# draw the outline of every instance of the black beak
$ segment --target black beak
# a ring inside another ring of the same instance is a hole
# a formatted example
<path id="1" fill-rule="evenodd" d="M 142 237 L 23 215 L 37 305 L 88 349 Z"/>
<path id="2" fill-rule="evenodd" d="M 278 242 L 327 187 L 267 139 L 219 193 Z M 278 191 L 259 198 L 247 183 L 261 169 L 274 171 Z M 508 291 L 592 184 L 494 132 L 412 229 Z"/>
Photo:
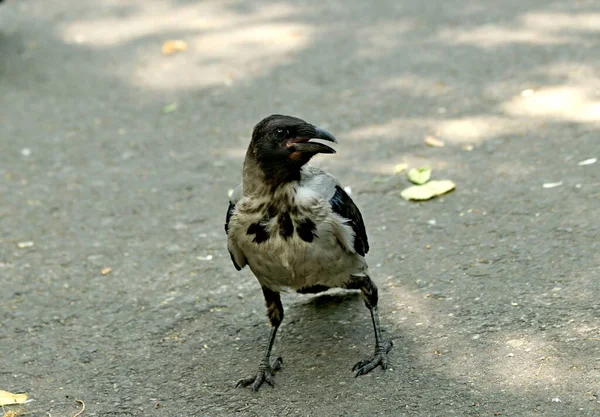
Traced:
<path id="1" fill-rule="evenodd" d="M 337 152 L 334 149 L 324 144 L 316 142 L 310 142 L 311 139 L 320 139 L 331 142 L 337 143 L 336 138 L 329 132 L 323 129 L 308 124 L 298 131 L 298 136 L 290 142 L 289 146 L 293 146 L 296 151 L 309 154 L 326 153 L 332 154 Z"/>

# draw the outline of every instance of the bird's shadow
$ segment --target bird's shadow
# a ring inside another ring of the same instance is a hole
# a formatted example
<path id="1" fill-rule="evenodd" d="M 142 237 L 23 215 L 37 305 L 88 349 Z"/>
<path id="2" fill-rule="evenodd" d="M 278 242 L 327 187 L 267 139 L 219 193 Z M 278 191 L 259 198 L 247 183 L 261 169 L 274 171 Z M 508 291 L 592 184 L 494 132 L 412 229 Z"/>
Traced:
<path id="1" fill-rule="evenodd" d="M 301 298 L 294 303 L 294 307 L 297 309 L 301 308 L 322 309 L 338 308 L 350 302 L 354 302 L 360 298 L 360 291 L 356 290 L 347 290 L 336 289 L 317 294 L 299 295 Z"/>
<path id="2" fill-rule="evenodd" d="M 351 322 L 359 319 L 361 313 L 366 313 L 360 292 L 361 291 L 334 289 L 326 292 L 317 294 L 299 295 L 295 297 L 294 301 L 290 304 L 288 309 L 287 324 L 296 327 L 302 328 L 307 326 L 310 327 L 309 323 L 336 323 L 342 327 L 351 326 Z"/>

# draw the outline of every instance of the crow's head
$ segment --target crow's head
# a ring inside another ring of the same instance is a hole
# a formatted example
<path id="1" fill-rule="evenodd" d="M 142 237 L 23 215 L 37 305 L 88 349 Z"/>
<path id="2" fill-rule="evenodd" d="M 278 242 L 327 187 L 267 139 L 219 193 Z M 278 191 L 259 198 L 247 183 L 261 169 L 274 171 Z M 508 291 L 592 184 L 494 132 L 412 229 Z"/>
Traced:
<path id="1" fill-rule="evenodd" d="M 298 179 L 301 167 L 305 164 L 315 155 L 319 153 L 335 153 L 334 149 L 324 144 L 317 142 L 311 142 L 311 139 L 319 139 L 337 143 L 335 137 L 330 133 L 298 118 L 282 115 L 271 115 L 258 123 L 254 128 L 249 151 L 256 160 L 267 177 L 282 182 Z"/>

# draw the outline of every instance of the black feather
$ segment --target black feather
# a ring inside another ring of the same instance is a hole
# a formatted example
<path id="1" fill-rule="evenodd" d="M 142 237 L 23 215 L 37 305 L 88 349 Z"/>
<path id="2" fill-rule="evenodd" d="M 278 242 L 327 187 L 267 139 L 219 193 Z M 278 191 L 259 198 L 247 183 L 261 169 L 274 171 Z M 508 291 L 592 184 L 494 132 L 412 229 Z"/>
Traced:
<path id="1" fill-rule="evenodd" d="M 297 293 L 306 294 L 314 294 L 326 291 L 332 288 L 324 285 L 317 284 L 317 285 L 310 286 L 301 288 L 296 291 Z"/>
<path id="2" fill-rule="evenodd" d="M 338 185 L 336 185 L 336 191 L 330 202 L 331 207 L 334 212 L 347 220 L 346 224 L 350 225 L 355 233 L 354 248 L 359 255 L 364 256 L 369 250 L 368 240 L 365 227 L 362 216 L 358 208 L 348 194 Z"/>
<path id="3" fill-rule="evenodd" d="M 247 230 L 247 235 L 255 235 L 253 242 L 260 244 L 268 240 L 270 236 L 267 230 L 265 225 L 259 222 L 260 223 L 254 223 L 249 226 Z"/>
<path id="4" fill-rule="evenodd" d="M 297 226 L 297 232 L 299 237 L 303 240 L 310 243 L 314 240 L 315 235 L 316 226 L 314 222 L 308 218 L 304 218 Z"/>
<path id="5" fill-rule="evenodd" d="M 236 269 L 236 270 L 240 271 L 242 269 L 235 260 L 235 259 L 232 252 L 230 251 L 229 250 L 230 257 L 233 264 Z"/>
<path id="6" fill-rule="evenodd" d="M 230 220 L 235 210 L 235 206 L 234 204 L 230 202 L 229 205 L 226 215 L 226 221 L 224 226 L 226 234 L 230 233 L 229 232 L 229 226 Z M 230 250 L 229 252 L 233 266 L 239 271 L 242 269 L 240 265 L 235 261 L 233 254 Z"/>
<path id="7" fill-rule="evenodd" d="M 229 205 L 226 215 L 225 230 L 226 234 L 230 233 L 229 232 L 229 223 L 235 209 L 235 205 L 234 204 L 230 202 Z"/>
<path id="8" fill-rule="evenodd" d="M 288 239 L 293 235 L 294 231 L 294 225 L 290 216 L 289 212 L 284 212 L 278 216 L 278 222 L 280 230 L 280 234 L 284 239 Z"/>

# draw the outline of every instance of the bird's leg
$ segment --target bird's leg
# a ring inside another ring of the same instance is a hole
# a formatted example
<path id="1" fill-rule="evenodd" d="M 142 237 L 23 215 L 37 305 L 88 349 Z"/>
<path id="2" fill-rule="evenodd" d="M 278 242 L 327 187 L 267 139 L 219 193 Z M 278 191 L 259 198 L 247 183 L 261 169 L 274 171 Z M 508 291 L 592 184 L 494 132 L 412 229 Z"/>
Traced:
<path id="1" fill-rule="evenodd" d="M 388 360 L 387 353 L 391 350 L 393 343 L 391 339 L 384 341 L 382 336 L 378 310 L 378 289 L 369 276 L 365 275 L 356 276 L 352 276 L 349 282 L 345 284 L 344 288 L 349 289 L 360 289 L 364 298 L 365 304 L 369 310 L 371 315 L 373 327 L 375 335 L 375 350 L 374 355 L 370 358 L 360 361 L 354 365 L 353 369 L 356 377 L 370 372 L 378 366 L 385 370 L 388 366 Z"/>
<path id="2" fill-rule="evenodd" d="M 274 382 L 273 377 L 276 371 L 280 369 L 283 361 L 281 357 L 277 357 L 271 364 L 270 359 L 271 351 L 275 340 L 278 328 L 283 320 L 284 312 L 279 293 L 273 291 L 263 286 L 262 288 L 265 299 L 267 310 L 267 314 L 272 326 L 270 334 L 264 355 L 258 367 L 257 373 L 253 376 L 248 378 L 242 379 L 237 382 L 236 387 L 242 386 L 245 387 L 251 385 L 253 390 L 256 391 L 260 388 L 263 382 L 267 382 L 269 385 L 274 386 Z"/>

